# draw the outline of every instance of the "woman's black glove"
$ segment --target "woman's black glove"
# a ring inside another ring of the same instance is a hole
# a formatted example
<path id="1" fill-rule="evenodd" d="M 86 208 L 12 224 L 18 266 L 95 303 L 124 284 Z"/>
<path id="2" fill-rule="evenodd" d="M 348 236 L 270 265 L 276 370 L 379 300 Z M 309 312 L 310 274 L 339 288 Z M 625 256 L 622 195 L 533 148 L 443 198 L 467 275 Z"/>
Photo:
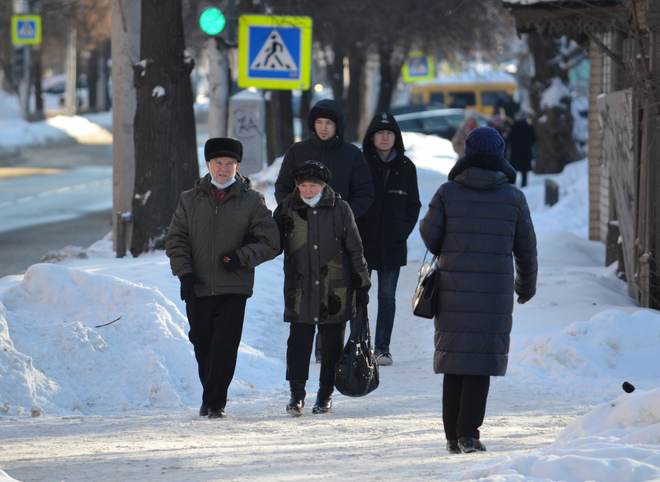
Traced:
<path id="1" fill-rule="evenodd" d="M 237 271 L 240 267 L 240 261 L 236 252 L 232 251 L 233 252 L 226 253 L 221 256 L 221 264 L 228 272 L 233 272 Z"/>
<path id="2" fill-rule="evenodd" d="M 293 230 L 294 226 L 294 221 L 292 217 L 288 215 L 284 214 L 279 217 L 280 227 L 282 231 L 282 234 L 287 235 Z"/>
<path id="3" fill-rule="evenodd" d="M 183 301 L 188 302 L 192 301 L 194 299 L 195 295 L 194 285 L 195 281 L 194 275 L 191 272 L 180 277 L 180 296 Z"/>
<path id="4" fill-rule="evenodd" d="M 356 304 L 360 306 L 364 306 L 368 305 L 369 301 L 369 288 L 367 287 L 363 287 L 365 288 L 360 288 L 356 290 Z"/>

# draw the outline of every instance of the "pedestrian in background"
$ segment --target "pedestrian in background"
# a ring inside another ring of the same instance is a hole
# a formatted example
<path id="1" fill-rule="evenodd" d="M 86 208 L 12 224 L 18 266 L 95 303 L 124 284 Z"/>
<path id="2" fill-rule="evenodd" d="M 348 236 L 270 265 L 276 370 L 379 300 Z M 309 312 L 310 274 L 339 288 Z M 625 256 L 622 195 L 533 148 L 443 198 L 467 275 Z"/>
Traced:
<path id="1" fill-rule="evenodd" d="M 334 100 L 325 99 L 316 103 L 310 111 L 308 119 L 310 138 L 292 145 L 285 154 L 275 185 L 275 196 L 278 204 L 295 189 L 294 174 L 295 169 L 308 160 L 317 160 L 326 166 L 333 174 L 329 184 L 333 191 L 349 204 L 356 219 L 360 218 L 367 210 L 373 201 L 373 185 L 368 168 L 360 150 L 354 145 L 344 140 L 344 120 L 339 105 Z M 317 336 L 316 361 L 320 362 L 319 338 Z"/>
<path id="2" fill-rule="evenodd" d="M 524 111 L 520 110 L 516 115 L 507 139 L 509 157 L 509 161 L 516 170 L 521 173 L 521 187 L 526 187 L 528 173 L 532 168 L 533 150 L 533 146 L 536 140 L 534 129 L 529 123 L 526 115 Z"/>
<path id="3" fill-rule="evenodd" d="M 454 150 L 460 158 L 464 155 L 464 150 L 465 140 L 471 131 L 478 127 L 476 111 L 470 110 L 465 110 L 464 115 L 465 118 L 463 123 L 458 128 L 452 139 L 452 145 Z"/>
<path id="4" fill-rule="evenodd" d="M 483 423 L 491 376 L 502 376 L 506 374 L 512 318 L 514 290 L 520 303 L 525 303 L 534 296 L 536 289 L 537 267 L 536 238 L 525 196 L 515 185 L 515 171 L 504 158 L 505 141 L 494 128 L 481 127 L 472 131 L 465 142 L 465 157 L 459 160 L 449 174 L 448 179 L 436 192 L 420 225 L 421 235 L 429 251 L 438 257 L 437 292 L 435 316 L 435 340 L 434 371 L 443 374 L 443 420 L 448 452 L 452 453 L 482 451 L 485 447 L 480 440 L 479 428 Z"/>
<path id="5" fill-rule="evenodd" d="M 209 173 L 197 182 L 193 188 L 182 193 L 170 225 L 166 241 L 166 251 L 173 273 L 180 278 L 181 299 L 185 301 L 187 315 L 190 326 L 189 338 L 193 345 L 203 392 L 199 415 L 214 418 L 224 417 L 228 388 L 234 375 L 238 349 L 241 337 L 247 298 L 252 295 L 255 266 L 276 256 L 280 248 L 280 237 L 278 228 L 261 194 L 250 188 L 250 180 L 238 174 L 242 153 L 242 145 L 238 140 L 227 138 L 212 138 L 206 142 L 204 152 Z"/>
<path id="6" fill-rule="evenodd" d="M 390 344 L 396 309 L 396 291 L 401 266 L 407 265 L 407 240 L 417 221 L 421 206 L 418 187 L 416 167 L 410 159 L 404 155 L 404 147 L 400 128 L 391 113 L 381 112 L 373 117 L 363 140 L 363 153 L 369 167 L 374 184 L 374 202 L 364 216 L 357 221 L 370 274 L 373 269 L 378 272 L 378 309 L 374 349 L 378 365 L 392 365 L 393 359 L 390 350 Z"/>
<path id="7" fill-rule="evenodd" d="M 350 206 L 337 195 L 329 185 L 331 174 L 325 165 L 316 161 L 308 161 L 293 170 L 296 189 L 283 200 L 274 213 L 282 236 L 282 248 L 284 252 L 284 288 L 285 304 L 284 321 L 291 323 L 287 346 L 287 368 L 286 377 L 290 385 L 290 400 L 285 410 L 293 416 L 300 416 L 303 412 L 312 346 L 317 326 L 321 339 L 321 362 L 318 393 L 312 412 L 316 414 L 329 412 L 332 405 L 331 397 L 334 387 L 335 367 L 342 354 L 345 323 L 355 315 L 356 304 L 367 305 L 370 282 L 359 234 Z"/>

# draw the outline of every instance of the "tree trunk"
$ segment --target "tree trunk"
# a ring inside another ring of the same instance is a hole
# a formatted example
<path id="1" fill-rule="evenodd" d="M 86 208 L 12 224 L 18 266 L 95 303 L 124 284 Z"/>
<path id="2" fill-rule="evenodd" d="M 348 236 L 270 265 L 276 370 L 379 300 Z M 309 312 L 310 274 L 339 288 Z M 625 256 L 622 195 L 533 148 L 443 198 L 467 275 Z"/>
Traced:
<path id="1" fill-rule="evenodd" d="M 32 61 L 32 79 L 34 87 L 35 103 L 35 111 L 32 117 L 33 120 L 38 121 L 45 119 L 42 89 L 42 53 L 41 49 L 37 48 L 33 50 Z"/>
<path id="2" fill-rule="evenodd" d="M 279 98 L 280 110 L 280 116 L 278 124 L 279 130 L 280 144 L 282 147 L 282 154 L 292 145 L 294 140 L 293 129 L 293 119 L 292 98 L 292 94 L 290 90 L 281 90 L 275 91 L 275 95 Z"/>
<path id="3" fill-rule="evenodd" d="M 394 77 L 391 64 L 392 60 L 393 46 L 390 41 L 380 42 L 378 51 L 379 55 L 380 81 L 378 98 L 376 112 L 384 112 L 389 110 L 391 103 L 396 81 Z"/>
<path id="4" fill-rule="evenodd" d="M 311 109 L 312 95 L 312 89 L 308 90 L 302 91 L 299 110 L 298 114 L 300 119 L 301 125 L 301 134 L 303 139 L 307 139 L 311 135 L 308 122 L 309 113 Z"/>
<path id="5" fill-rule="evenodd" d="M 108 88 L 108 59 L 111 54 L 109 41 L 104 41 L 99 48 L 99 54 L 97 62 L 97 94 L 96 111 L 107 111 L 110 107 L 110 102 Z"/>
<path id="6" fill-rule="evenodd" d="M 195 127 L 192 90 L 190 75 L 193 65 L 192 59 L 184 56 L 184 40 L 181 5 L 179 0 L 143 0 L 141 16 L 140 61 L 135 70 L 135 80 L 137 91 L 137 104 L 134 137 L 135 141 L 136 173 L 133 203 L 133 215 L 134 221 L 131 250 L 134 257 L 148 250 L 162 248 L 167 229 L 181 192 L 192 187 L 199 176 L 197 160 Z"/>
<path id="7" fill-rule="evenodd" d="M 269 100 L 267 104 L 267 139 L 269 163 L 277 157 L 281 156 L 290 147 L 293 142 L 293 121 L 292 98 L 291 91 L 287 90 L 274 90 L 269 93 Z"/>
<path id="8" fill-rule="evenodd" d="M 350 80 L 345 110 L 346 122 L 346 128 L 344 136 L 346 141 L 351 142 L 358 140 L 358 130 L 361 110 L 360 105 L 362 101 L 362 82 L 366 57 L 363 45 L 357 44 L 349 49 L 349 72 Z"/>
<path id="9" fill-rule="evenodd" d="M 89 105 L 88 109 L 93 112 L 96 111 L 98 96 L 100 93 L 98 90 L 98 59 L 100 55 L 99 48 L 95 47 L 91 52 L 87 64 L 87 77 L 88 95 Z"/>
<path id="10" fill-rule="evenodd" d="M 328 77 L 329 77 L 333 93 L 333 98 L 341 105 L 343 101 L 344 93 L 344 64 L 345 50 L 342 45 L 337 44 L 332 47 L 333 53 L 333 61 L 327 63 Z"/>
<path id="11" fill-rule="evenodd" d="M 568 74 L 561 59 L 561 54 L 558 40 L 551 38 L 542 37 L 535 33 L 531 33 L 528 37 L 528 43 L 530 51 L 534 59 L 535 71 L 530 90 L 530 104 L 535 113 L 535 117 L 533 123 L 537 142 L 538 154 L 534 169 L 535 173 L 557 173 L 562 171 L 566 163 L 580 159 L 572 132 L 573 123 L 570 105 L 571 101 L 568 91 Z M 566 92 L 559 101 L 543 106 L 543 96 L 549 88 L 555 91 L 562 89 Z"/>

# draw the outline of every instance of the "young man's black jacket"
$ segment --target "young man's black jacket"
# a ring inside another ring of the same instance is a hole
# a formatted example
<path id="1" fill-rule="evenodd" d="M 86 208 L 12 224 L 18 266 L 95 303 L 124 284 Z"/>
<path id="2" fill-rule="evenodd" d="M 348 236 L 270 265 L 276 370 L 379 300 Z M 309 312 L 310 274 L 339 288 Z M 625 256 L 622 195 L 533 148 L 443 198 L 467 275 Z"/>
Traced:
<path id="1" fill-rule="evenodd" d="M 365 135 L 363 143 L 363 153 L 369 167 L 374 184 L 374 202 L 365 214 L 357 222 L 363 242 L 365 257 L 370 269 L 381 269 L 396 268 L 407 264 L 407 247 L 406 242 L 417 221 L 421 206 L 419 195 L 416 168 L 412 161 L 404 155 L 404 148 L 401 132 L 394 118 L 388 113 L 378 113 L 372 120 Z M 373 144 L 373 134 L 384 126 L 395 132 L 396 139 L 394 145 L 395 157 L 388 162 L 383 162 Z"/>
<path id="2" fill-rule="evenodd" d="M 312 138 L 293 144 L 286 152 L 275 186 L 275 196 L 279 205 L 294 189 L 295 185 L 293 173 L 297 166 L 309 160 L 320 161 L 328 167 L 332 174 L 329 185 L 344 201 L 348 202 L 356 219 L 360 217 L 367 211 L 373 200 L 373 186 L 368 168 L 360 151 L 357 147 L 343 140 L 344 121 L 341 113 L 335 101 L 327 99 L 318 102 L 310 111 L 308 121 Z M 336 134 L 334 138 L 324 141 L 317 136 L 314 130 L 314 122 L 316 118 L 327 116 L 328 111 L 336 120 Z"/>

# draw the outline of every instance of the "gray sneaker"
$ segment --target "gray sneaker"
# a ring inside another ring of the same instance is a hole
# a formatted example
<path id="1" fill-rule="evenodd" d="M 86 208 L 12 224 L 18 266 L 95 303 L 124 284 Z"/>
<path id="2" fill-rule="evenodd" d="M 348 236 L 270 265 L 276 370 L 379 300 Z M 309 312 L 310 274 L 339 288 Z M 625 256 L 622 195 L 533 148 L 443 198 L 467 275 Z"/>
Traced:
<path id="1" fill-rule="evenodd" d="M 375 352 L 376 360 L 377 364 L 380 366 L 389 366 L 393 364 L 393 359 L 390 353 L 388 352 L 377 352 L 376 354 Z"/>

